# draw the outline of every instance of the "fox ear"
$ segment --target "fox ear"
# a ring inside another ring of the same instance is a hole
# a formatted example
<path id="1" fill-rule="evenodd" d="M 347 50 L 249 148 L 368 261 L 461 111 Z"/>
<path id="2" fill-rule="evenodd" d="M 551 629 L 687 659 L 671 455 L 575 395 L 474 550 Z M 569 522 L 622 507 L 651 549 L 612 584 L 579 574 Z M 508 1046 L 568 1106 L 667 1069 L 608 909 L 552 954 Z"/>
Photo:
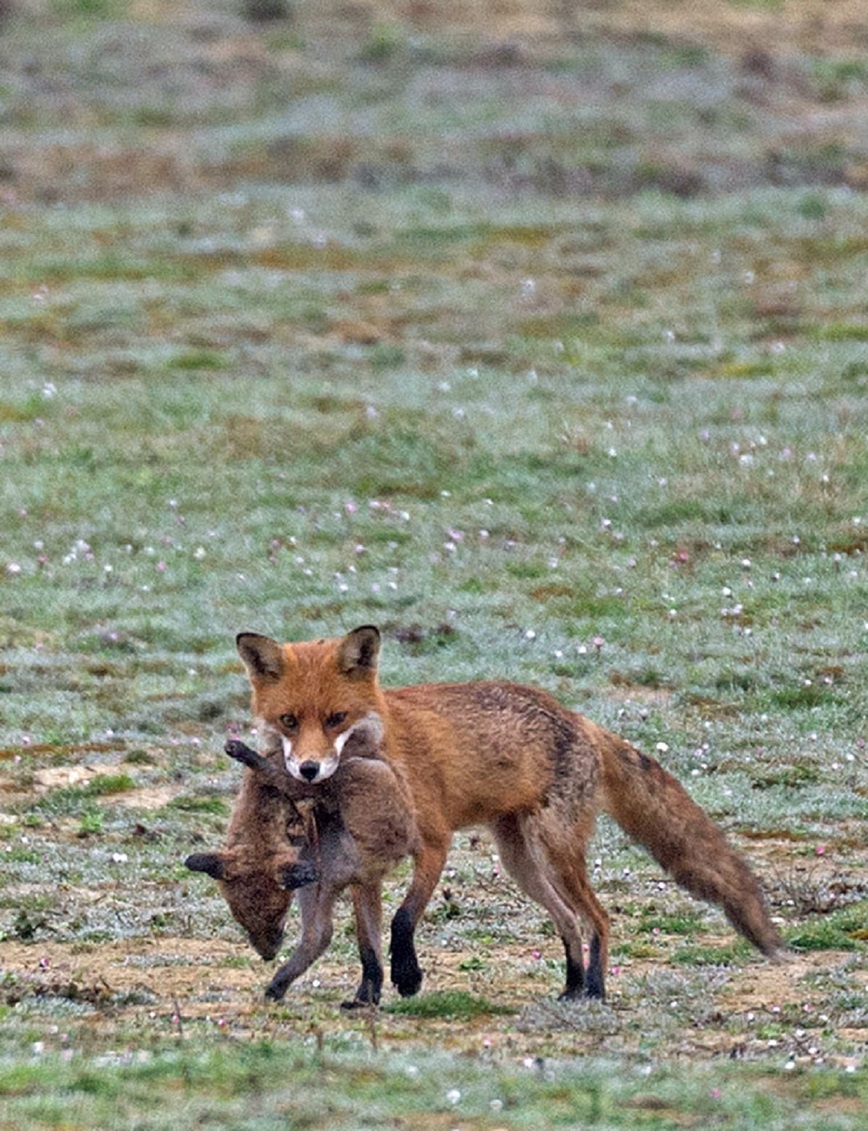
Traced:
<path id="1" fill-rule="evenodd" d="M 368 625 L 353 629 L 340 643 L 338 654 L 338 665 L 341 672 L 349 675 L 373 673 L 377 668 L 381 637 L 378 628 Z"/>
<path id="2" fill-rule="evenodd" d="M 283 670 L 283 658 L 281 646 L 275 641 L 263 635 L 252 633 L 239 633 L 236 638 L 236 645 L 240 656 L 244 663 L 251 681 L 262 680 L 279 680 Z"/>
<path id="3" fill-rule="evenodd" d="M 216 880 L 222 880 L 225 873 L 223 854 L 215 853 L 196 853 L 188 856 L 184 862 L 186 868 L 192 871 L 205 873 Z"/>

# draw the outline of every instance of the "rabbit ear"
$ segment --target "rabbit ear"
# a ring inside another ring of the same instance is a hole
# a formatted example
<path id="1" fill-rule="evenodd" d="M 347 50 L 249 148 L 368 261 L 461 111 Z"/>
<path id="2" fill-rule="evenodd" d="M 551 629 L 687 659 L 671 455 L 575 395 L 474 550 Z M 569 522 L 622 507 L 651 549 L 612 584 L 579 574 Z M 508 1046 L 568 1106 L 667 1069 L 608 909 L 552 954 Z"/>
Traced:
<path id="1" fill-rule="evenodd" d="M 280 678 L 284 665 L 282 648 L 278 642 L 268 637 L 254 633 L 239 633 L 236 638 L 236 646 L 252 683 L 264 680 L 275 681 Z"/>
<path id="2" fill-rule="evenodd" d="M 225 874 L 225 854 L 217 852 L 209 853 L 196 853 L 187 857 L 185 861 L 185 867 L 192 871 L 204 873 L 219 881 L 223 879 Z"/>

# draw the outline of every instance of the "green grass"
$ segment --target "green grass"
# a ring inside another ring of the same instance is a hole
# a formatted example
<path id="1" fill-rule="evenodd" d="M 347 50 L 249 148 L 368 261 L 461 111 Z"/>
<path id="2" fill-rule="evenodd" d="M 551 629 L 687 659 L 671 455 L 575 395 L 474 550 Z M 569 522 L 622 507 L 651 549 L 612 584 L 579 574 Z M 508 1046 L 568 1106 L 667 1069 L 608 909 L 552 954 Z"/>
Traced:
<path id="1" fill-rule="evenodd" d="M 694 1069 L 689 1076 L 662 1066 L 624 1074 L 613 1063 L 596 1060 L 569 1063 L 532 1060 L 519 1067 L 434 1055 L 419 1059 L 407 1053 L 378 1057 L 345 1047 L 301 1048 L 282 1054 L 267 1044 L 210 1044 L 193 1052 L 188 1046 L 162 1046 L 134 1056 L 118 1052 L 76 1063 L 42 1052 L 30 1063 L 0 1069 L 0 1090 L 8 1118 L 26 1126 L 126 1126 L 133 1117 L 140 1128 L 163 1127 L 168 1119 L 177 1124 L 258 1129 L 276 1126 L 361 1129 L 389 1126 L 394 1119 L 425 1119 L 435 1126 L 462 1125 L 517 1128 L 586 1126 L 675 1128 L 687 1121 L 710 1122 L 725 1128 L 784 1128 L 813 1104 L 855 1106 L 864 1096 L 864 1082 L 842 1075 L 820 1079 L 797 1072 L 781 1075 L 770 1093 L 768 1079 L 722 1064 Z M 47 1068 L 56 1081 L 51 1093 L 43 1091 Z M 831 1124 L 842 1129 L 856 1125 L 845 1118 Z"/>
<path id="2" fill-rule="evenodd" d="M 442 1019 L 450 1021 L 471 1021 L 481 1017 L 498 1015 L 508 1011 L 502 1007 L 466 992 L 449 992 L 431 993 L 420 997 L 404 999 L 388 1007 L 390 1013 L 428 1019 Z"/>
<path id="3" fill-rule="evenodd" d="M 855 950 L 868 939 L 865 916 L 868 911 L 868 905 L 864 901 L 823 917 L 816 917 L 792 934 L 789 940 L 790 945 L 800 950 L 828 949 Z"/>

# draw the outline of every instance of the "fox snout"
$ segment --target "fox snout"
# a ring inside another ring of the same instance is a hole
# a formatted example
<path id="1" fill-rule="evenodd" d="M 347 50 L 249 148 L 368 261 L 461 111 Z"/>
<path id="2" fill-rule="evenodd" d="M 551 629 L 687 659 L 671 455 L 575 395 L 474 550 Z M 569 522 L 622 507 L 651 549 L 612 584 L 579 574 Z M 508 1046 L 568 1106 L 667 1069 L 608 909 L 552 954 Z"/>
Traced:
<path id="1" fill-rule="evenodd" d="M 310 784 L 321 782 L 330 777 L 336 772 L 340 763 L 339 753 L 332 753 L 324 758 L 300 757 L 294 757 L 291 750 L 284 749 L 284 764 L 290 775 L 300 781 Z"/>
<path id="2" fill-rule="evenodd" d="M 275 726 L 274 730 L 278 735 L 286 769 L 295 779 L 311 784 L 321 782 L 329 778 L 337 771 L 343 757 L 365 757 L 374 756 L 382 740 L 383 730 L 382 722 L 376 712 L 371 711 L 338 733 L 332 734 L 317 732 L 298 736 L 281 733 Z M 343 724 L 344 715 L 331 715 Z"/>

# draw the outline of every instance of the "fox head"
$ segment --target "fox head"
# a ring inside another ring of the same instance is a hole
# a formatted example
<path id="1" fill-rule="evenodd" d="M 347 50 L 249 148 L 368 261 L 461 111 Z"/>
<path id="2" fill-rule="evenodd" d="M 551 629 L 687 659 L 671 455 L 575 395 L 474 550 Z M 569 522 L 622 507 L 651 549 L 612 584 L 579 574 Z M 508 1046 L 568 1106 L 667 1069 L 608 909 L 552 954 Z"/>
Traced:
<path id="1" fill-rule="evenodd" d="M 236 643 L 252 686 L 252 705 L 265 754 L 280 756 L 288 772 L 299 781 L 315 784 L 332 777 L 344 757 L 374 755 L 383 737 L 377 674 L 380 639 L 378 628 L 363 625 L 341 638 L 283 645 L 267 637 L 252 633 L 240 633 Z"/>
<path id="2" fill-rule="evenodd" d="M 238 849 L 229 849 L 222 851 L 195 853 L 186 858 L 185 865 L 190 871 L 206 873 L 216 880 L 234 918 L 244 930 L 252 946 L 263 959 L 270 960 L 276 956 L 283 940 L 287 915 L 295 888 L 317 880 L 314 865 L 298 860 L 298 852 L 290 851 L 273 853 L 263 858 L 252 852 Z"/>

